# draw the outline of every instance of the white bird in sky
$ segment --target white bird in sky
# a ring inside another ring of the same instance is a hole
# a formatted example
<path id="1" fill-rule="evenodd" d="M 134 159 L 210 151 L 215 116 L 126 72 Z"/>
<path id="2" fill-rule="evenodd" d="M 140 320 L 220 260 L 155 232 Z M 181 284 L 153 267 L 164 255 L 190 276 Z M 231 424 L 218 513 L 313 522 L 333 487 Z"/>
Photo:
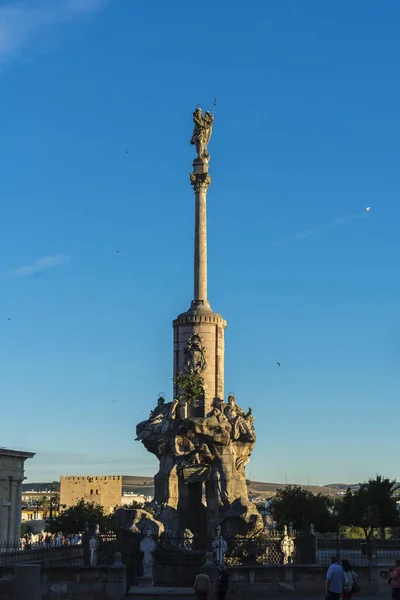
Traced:
<path id="1" fill-rule="evenodd" d="M 370 212 L 371 208 L 369 205 L 367 208 L 366 206 L 366 211 L 369 212 Z"/>

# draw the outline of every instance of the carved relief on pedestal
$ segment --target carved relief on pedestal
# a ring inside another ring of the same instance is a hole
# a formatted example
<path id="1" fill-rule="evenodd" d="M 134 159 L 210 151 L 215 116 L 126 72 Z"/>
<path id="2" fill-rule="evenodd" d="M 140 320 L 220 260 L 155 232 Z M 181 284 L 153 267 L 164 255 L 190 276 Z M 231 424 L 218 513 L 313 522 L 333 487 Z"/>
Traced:
<path id="1" fill-rule="evenodd" d="M 183 369 L 188 374 L 192 374 L 199 375 L 203 373 L 207 367 L 205 352 L 205 348 L 201 338 L 198 334 L 192 334 L 189 339 L 186 347 L 184 351 L 185 359 Z"/>

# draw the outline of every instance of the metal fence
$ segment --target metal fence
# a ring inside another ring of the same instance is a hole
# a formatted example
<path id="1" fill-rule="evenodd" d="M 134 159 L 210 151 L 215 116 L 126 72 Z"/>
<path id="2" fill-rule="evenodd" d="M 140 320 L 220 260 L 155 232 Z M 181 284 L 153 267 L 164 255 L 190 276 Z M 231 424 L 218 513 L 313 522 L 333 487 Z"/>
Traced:
<path id="1" fill-rule="evenodd" d="M 83 547 L 78 545 L 72 546 L 39 546 L 26 548 L 22 548 L 19 544 L 12 545 L 6 544 L 0 544 L 0 566 L 9 566 L 21 564 L 40 564 L 44 566 L 83 566 Z"/>
<path id="2" fill-rule="evenodd" d="M 384 540 L 372 539 L 369 547 L 364 540 L 358 539 L 336 538 L 331 537 L 327 538 L 318 538 L 317 545 L 317 563 L 325 566 L 329 564 L 331 556 L 337 554 L 343 559 L 347 559 L 352 566 L 367 566 L 373 559 L 377 564 L 384 565 L 393 564 L 395 560 L 400 558 L 400 540 L 395 539 L 391 540 Z"/>

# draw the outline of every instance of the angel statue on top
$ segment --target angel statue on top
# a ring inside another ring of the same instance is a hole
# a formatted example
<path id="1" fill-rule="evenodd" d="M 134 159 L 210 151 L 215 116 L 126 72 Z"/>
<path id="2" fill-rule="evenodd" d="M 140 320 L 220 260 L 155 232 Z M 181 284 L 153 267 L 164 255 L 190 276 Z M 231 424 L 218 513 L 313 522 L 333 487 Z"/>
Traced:
<path id="1" fill-rule="evenodd" d="M 193 114 L 194 129 L 190 143 L 196 146 L 196 149 L 199 159 L 208 161 L 210 157 L 207 149 L 207 145 L 210 140 L 212 132 L 212 126 L 214 119 L 213 115 L 207 110 L 203 116 L 202 108 L 198 107 Z"/>

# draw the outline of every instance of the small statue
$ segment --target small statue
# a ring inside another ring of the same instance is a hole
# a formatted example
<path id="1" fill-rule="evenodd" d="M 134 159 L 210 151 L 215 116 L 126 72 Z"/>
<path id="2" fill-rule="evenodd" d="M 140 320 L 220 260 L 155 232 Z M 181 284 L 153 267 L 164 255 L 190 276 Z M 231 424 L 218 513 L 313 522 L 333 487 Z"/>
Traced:
<path id="1" fill-rule="evenodd" d="M 157 546 L 155 541 L 152 537 L 152 533 L 151 530 L 147 530 L 143 539 L 140 544 L 140 550 L 143 554 L 143 558 L 142 562 L 143 568 L 143 578 L 150 579 L 152 580 L 153 576 L 153 569 L 154 559 L 153 555 L 155 551 Z"/>
<path id="2" fill-rule="evenodd" d="M 245 416 L 246 419 L 251 427 L 253 427 L 254 421 L 255 421 L 255 417 L 252 416 L 252 409 L 250 406 L 247 413 Z"/>
<path id="3" fill-rule="evenodd" d="M 247 414 L 237 405 L 234 396 L 230 395 L 228 398 L 227 405 L 224 410 L 224 414 L 228 419 L 232 427 L 232 436 L 233 440 L 238 440 L 241 438 L 249 442 L 254 442 L 256 438 L 254 432 L 253 423 L 255 419 L 252 415 L 252 411 L 250 407 Z"/>
<path id="4" fill-rule="evenodd" d="M 200 336 L 197 334 L 192 334 L 188 341 L 187 345 L 184 351 L 185 360 L 184 365 L 184 371 L 189 374 L 201 374 L 205 370 L 207 365 L 205 357 L 205 350 L 202 343 Z"/>
<path id="5" fill-rule="evenodd" d="M 177 418 L 183 420 L 187 418 L 187 404 L 185 398 L 181 397 L 180 397 L 178 401 L 177 411 L 176 409 Z"/>
<path id="6" fill-rule="evenodd" d="M 207 145 L 210 140 L 212 132 L 212 126 L 214 118 L 208 110 L 203 117 L 202 108 L 197 108 L 193 114 L 194 129 L 190 143 L 196 146 L 196 150 L 198 155 L 198 159 L 200 159 L 208 162 L 210 157 L 207 149 Z"/>
<path id="7" fill-rule="evenodd" d="M 157 406 L 151 411 L 148 419 L 139 423 L 136 428 L 136 432 L 137 438 L 135 439 L 141 441 L 149 437 L 154 433 L 161 432 L 170 411 L 170 404 L 165 404 L 164 398 L 160 396 L 157 401 Z"/>
<path id="8" fill-rule="evenodd" d="M 224 539 L 221 534 L 221 527 L 219 524 L 217 527 L 217 533 L 215 537 L 212 542 L 212 549 L 215 556 L 215 561 L 218 566 L 222 566 L 224 563 L 225 555 L 228 551 L 228 547 L 227 543 Z"/>
<path id="9" fill-rule="evenodd" d="M 286 525 L 284 527 L 284 534 L 282 539 L 280 543 L 281 551 L 283 555 L 283 563 L 286 564 L 291 563 L 293 559 L 293 555 L 295 548 L 294 542 L 289 533 L 288 534 L 288 529 Z"/>

